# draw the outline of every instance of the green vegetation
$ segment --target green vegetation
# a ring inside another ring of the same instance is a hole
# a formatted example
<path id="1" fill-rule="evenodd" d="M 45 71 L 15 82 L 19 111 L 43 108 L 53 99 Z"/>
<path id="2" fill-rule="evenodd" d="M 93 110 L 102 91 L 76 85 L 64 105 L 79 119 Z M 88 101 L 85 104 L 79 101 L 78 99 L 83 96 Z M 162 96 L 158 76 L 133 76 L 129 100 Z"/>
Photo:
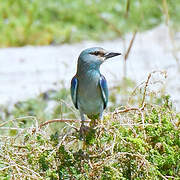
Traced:
<path id="1" fill-rule="evenodd" d="M 59 119 L 68 120 L 79 120 L 79 115 L 72 105 L 69 90 L 63 88 L 58 91 L 54 90 L 50 90 L 39 95 L 38 97 L 18 102 L 12 106 L 0 106 L 0 179 L 6 180 L 15 179 L 45 179 L 49 180 L 64 179 L 110 179 L 114 180 L 119 179 L 179 179 L 180 175 L 180 113 L 177 113 L 171 101 L 169 96 L 164 93 L 164 88 L 151 91 L 151 86 L 155 85 L 151 80 L 152 73 L 148 80 L 139 86 L 134 82 L 129 79 L 125 79 L 121 82 L 111 89 L 109 106 L 104 116 L 104 120 L 86 134 L 84 141 L 79 141 L 79 131 L 80 123 L 74 122 L 54 122 L 43 124 L 49 120 Z M 74 1 L 70 0 L 53 0 L 49 1 L 37 0 L 0 0 L 0 47 L 17 46 L 22 46 L 27 44 L 38 45 L 59 44 L 63 43 L 76 42 L 83 40 L 99 40 L 112 39 L 128 32 L 141 31 L 154 27 L 162 22 L 166 22 L 169 26 L 178 27 L 180 20 L 180 0 L 135 0 L 131 1 L 125 0 L 120 1 L 116 0 L 85 0 L 78 0 Z M 164 72 L 159 72 L 159 76 L 165 76 Z M 162 81 L 156 79 L 154 83 L 158 83 Z"/>
<path id="2" fill-rule="evenodd" d="M 79 123 L 53 123 L 39 128 L 40 123 L 49 119 L 63 117 L 63 119 L 74 118 L 78 119 L 76 112 L 69 104 L 70 100 L 69 91 L 63 89 L 59 91 L 49 91 L 42 94 L 39 97 L 15 104 L 11 110 L 2 106 L 1 112 L 0 135 L 0 179 L 49 179 L 53 180 L 60 179 L 137 179 L 179 179 L 180 175 L 180 114 L 175 111 L 168 95 L 164 95 L 163 90 L 155 92 L 150 90 L 150 86 L 154 84 L 151 80 L 147 81 L 132 92 L 132 88 L 136 85 L 130 79 L 123 82 L 127 84 L 126 94 L 130 97 L 129 101 L 130 105 L 127 108 L 121 105 L 118 100 L 118 95 L 122 95 L 126 91 L 119 88 L 123 85 L 121 84 L 111 90 L 110 105 L 110 110 L 106 113 L 103 121 L 99 123 L 95 129 L 91 129 L 87 134 L 84 141 L 79 141 Z"/>
<path id="3" fill-rule="evenodd" d="M 0 47 L 17 46 L 22 46 L 27 44 L 38 45 L 56 44 L 77 42 L 83 40 L 99 40 L 112 39 L 128 32 L 132 32 L 136 30 L 140 31 L 149 29 L 159 24 L 170 16 L 171 24 L 179 24 L 180 20 L 180 0 L 135 0 L 131 1 L 125 0 L 120 1 L 118 0 L 86 0 L 88 1 L 80 0 L 72 1 L 74 0 L 52 0 L 44 2 L 44 0 L 0 0 L 0 42 Z"/>

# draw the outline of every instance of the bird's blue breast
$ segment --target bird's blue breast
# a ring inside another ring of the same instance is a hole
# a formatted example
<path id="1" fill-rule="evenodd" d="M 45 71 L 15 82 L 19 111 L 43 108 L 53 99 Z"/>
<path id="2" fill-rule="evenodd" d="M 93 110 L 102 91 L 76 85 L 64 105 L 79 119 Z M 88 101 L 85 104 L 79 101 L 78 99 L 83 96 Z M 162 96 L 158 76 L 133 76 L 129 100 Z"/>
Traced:
<path id="1" fill-rule="evenodd" d="M 99 84 L 100 77 L 101 77 L 100 73 L 94 70 L 93 70 L 86 72 L 86 73 L 79 77 L 78 78 L 79 83 L 77 96 L 78 102 L 78 106 L 84 114 L 91 115 L 96 115 L 102 113 L 104 105 L 104 104 L 101 91 Z"/>

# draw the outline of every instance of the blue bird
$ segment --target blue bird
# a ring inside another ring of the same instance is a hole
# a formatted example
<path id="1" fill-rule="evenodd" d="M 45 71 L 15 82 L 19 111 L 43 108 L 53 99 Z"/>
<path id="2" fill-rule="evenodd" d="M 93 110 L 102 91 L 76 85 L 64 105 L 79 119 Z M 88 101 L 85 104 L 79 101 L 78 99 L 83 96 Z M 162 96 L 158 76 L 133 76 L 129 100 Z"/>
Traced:
<path id="1" fill-rule="evenodd" d="M 83 132 L 87 130 L 87 129 L 84 124 L 85 118 L 85 114 L 90 120 L 96 122 L 94 121 L 98 119 L 102 120 L 103 116 L 103 112 L 106 107 L 107 107 L 108 99 L 108 89 L 107 82 L 105 78 L 100 72 L 100 65 L 108 59 L 122 54 L 120 53 L 109 52 L 102 48 L 98 47 L 92 47 L 94 48 L 89 48 L 82 51 L 78 59 L 77 70 L 76 75 L 72 78 L 71 83 L 71 96 L 74 106 L 79 110 L 82 122 L 80 130 L 80 136 L 81 136 Z"/>

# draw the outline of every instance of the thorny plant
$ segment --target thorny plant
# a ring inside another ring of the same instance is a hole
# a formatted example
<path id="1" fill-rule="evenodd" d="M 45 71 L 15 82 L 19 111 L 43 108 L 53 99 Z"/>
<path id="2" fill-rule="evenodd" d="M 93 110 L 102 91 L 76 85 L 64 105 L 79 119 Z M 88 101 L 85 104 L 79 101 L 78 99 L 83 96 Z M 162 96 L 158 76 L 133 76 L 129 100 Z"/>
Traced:
<path id="1" fill-rule="evenodd" d="M 139 106 L 135 107 L 128 106 L 118 108 L 113 112 L 108 112 L 105 116 L 103 121 L 96 128 L 89 132 L 84 142 L 79 140 L 79 134 L 77 130 L 77 120 L 67 120 L 57 119 L 48 121 L 39 125 L 37 120 L 34 116 L 34 126 L 24 129 L 20 129 L 16 136 L 0 136 L 0 177 L 4 179 L 177 179 L 180 175 L 180 138 L 179 136 L 180 114 L 175 112 L 170 101 L 169 96 L 158 97 L 157 90 L 152 99 L 148 99 L 152 92 L 150 88 L 152 76 L 157 73 L 166 76 L 165 72 L 151 72 L 144 83 L 136 87 L 132 94 L 132 98 L 136 93 L 140 93 L 140 100 Z M 62 122 L 68 122 L 64 127 L 57 132 L 50 135 L 47 132 L 49 123 Z M 5 126 L 5 123 L 0 125 L 1 128 Z M 17 119 L 12 121 L 19 121 Z"/>

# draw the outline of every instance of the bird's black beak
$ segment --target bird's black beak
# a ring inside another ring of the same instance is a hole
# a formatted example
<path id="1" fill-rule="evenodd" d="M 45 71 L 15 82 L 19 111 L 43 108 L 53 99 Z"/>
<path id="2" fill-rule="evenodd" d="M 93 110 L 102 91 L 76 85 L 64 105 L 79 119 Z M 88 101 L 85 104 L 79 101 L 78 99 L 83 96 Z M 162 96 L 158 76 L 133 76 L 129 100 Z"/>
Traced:
<path id="1" fill-rule="evenodd" d="M 120 53 L 109 52 L 104 55 L 106 59 L 108 59 L 122 54 Z"/>

